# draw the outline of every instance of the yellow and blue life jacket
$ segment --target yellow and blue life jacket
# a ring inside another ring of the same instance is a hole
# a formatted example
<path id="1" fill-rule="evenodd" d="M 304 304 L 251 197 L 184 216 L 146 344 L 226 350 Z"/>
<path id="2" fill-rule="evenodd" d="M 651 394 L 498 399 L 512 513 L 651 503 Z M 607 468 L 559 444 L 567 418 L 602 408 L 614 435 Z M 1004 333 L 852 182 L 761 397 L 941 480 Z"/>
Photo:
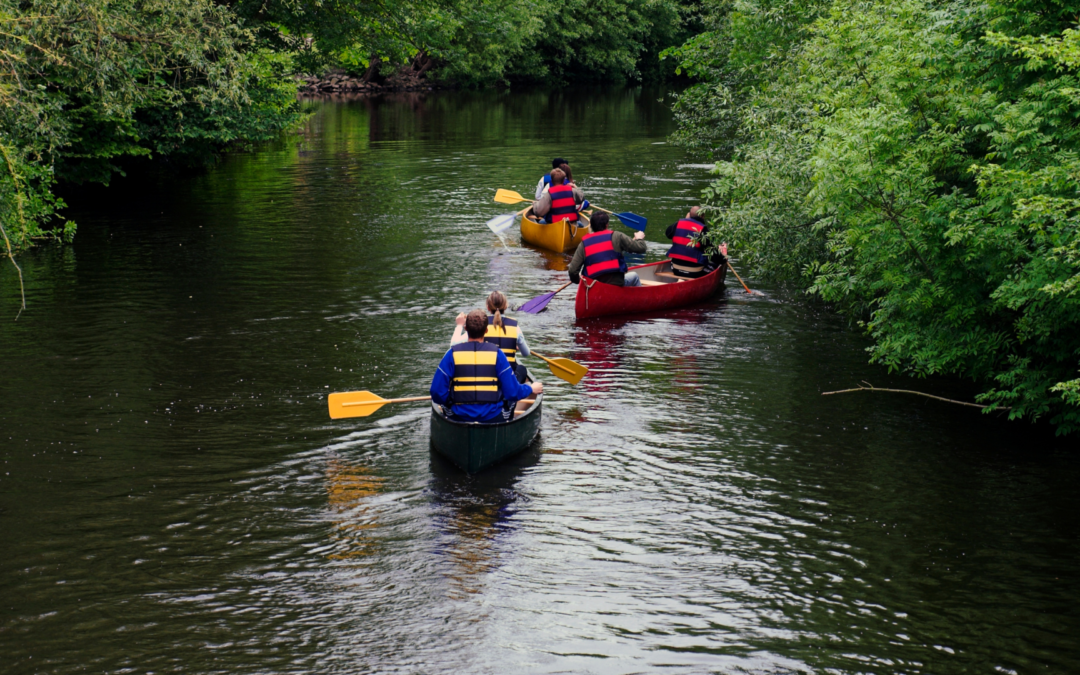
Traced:
<path id="1" fill-rule="evenodd" d="M 451 401 L 455 404 L 494 403 L 502 400 L 502 393 L 499 386 L 496 362 L 499 349 L 496 345 L 486 342 L 464 342 L 451 347 L 454 360 L 454 371 L 451 383 Z"/>
<path id="2" fill-rule="evenodd" d="M 518 321 L 502 316 L 503 329 L 501 330 L 494 325 L 494 316 L 489 316 L 485 342 L 495 344 L 504 354 L 512 367 L 516 365 L 516 358 L 518 334 Z"/>

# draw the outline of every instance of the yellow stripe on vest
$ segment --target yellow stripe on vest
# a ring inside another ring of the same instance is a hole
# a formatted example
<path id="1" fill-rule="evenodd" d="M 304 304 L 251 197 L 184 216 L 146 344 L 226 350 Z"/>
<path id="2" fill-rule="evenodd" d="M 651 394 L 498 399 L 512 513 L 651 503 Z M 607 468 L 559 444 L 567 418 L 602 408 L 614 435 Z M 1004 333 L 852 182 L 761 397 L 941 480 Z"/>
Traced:
<path id="1" fill-rule="evenodd" d="M 496 365 L 497 352 L 491 351 L 453 351 L 455 365 L 461 365 L 465 366 L 472 365 Z"/>
<path id="2" fill-rule="evenodd" d="M 493 324 L 488 324 L 485 337 L 503 337 L 516 339 L 518 335 L 518 326 L 512 326 L 504 325 L 501 330 Z"/>

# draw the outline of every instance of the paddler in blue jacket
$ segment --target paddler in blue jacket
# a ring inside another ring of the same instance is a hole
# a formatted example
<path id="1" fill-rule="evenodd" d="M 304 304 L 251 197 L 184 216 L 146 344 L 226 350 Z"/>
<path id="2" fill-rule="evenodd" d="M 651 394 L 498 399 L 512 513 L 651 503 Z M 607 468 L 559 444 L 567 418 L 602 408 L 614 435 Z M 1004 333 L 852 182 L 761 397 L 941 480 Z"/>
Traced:
<path id="1" fill-rule="evenodd" d="M 511 421 L 517 401 L 542 392 L 544 387 L 539 381 L 529 385 L 519 383 L 506 357 L 497 345 L 484 340 L 488 330 L 488 316 L 483 310 L 475 309 L 466 316 L 465 329 L 469 340 L 452 346 L 444 356 L 432 381 L 430 392 L 433 401 L 447 409 L 448 419 L 465 422 L 496 423 Z"/>

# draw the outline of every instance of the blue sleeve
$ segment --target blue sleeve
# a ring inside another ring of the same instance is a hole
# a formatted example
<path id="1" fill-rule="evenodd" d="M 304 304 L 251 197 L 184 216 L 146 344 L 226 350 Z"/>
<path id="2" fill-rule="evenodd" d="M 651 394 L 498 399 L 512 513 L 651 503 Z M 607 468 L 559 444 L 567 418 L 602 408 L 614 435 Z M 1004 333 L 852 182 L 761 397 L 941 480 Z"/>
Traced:
<path id="1" fill-rule="evenodd" d="M 496 365 L 500 386 L 502 390 L 504 399 L 511 400 L 519 400 L 527 398 L 532 395 L 532 390 L 531 386 L 519 383 L 513 369 L 503 353 L 499 351 L 496 358 Z"/>
<path id="2" fill-rule="evenodd" d="M 448 350 L 441 361 L 432 381 L 430 392 L 433 402 L 440 405 L 444 405 L 448 402 L 450 393 L 450 384 L 454 370 L 454 361 L 452 351 Z"/>

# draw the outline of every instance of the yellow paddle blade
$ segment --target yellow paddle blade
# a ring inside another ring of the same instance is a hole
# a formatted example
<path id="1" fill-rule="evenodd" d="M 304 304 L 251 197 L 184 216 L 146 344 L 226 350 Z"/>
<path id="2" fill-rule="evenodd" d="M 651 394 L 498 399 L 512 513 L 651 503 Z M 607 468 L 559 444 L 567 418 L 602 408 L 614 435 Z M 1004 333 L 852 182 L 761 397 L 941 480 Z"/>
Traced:
<path id="1" fill-rule="evenodd" d="M 343 392 L 331 393 L 328 398 L 329 415 L 333 419 L 367 416 L 373 413 L 390 401 L 382 398 L 369 391 L 359 391 L 357 392 Z"/>
<path id="2" fill-rule="evenodd" d="M 588 372 L 588 368 L 576 362 L 566 358 L 553 358 L 539 357 L 547 363 L 552 374 L 572 385 L 576 385 Z M 540 356 L 534 352 L 534 355 Z"/>
<path id="3" fill-rule="evenodd" d="M 514 204 L 526 201 L 533 201 L 522 196 L 518 192 L 502 189 L 498 189 L 495 196 L 494 201 L 499 203 L 508 204 Z"/>

